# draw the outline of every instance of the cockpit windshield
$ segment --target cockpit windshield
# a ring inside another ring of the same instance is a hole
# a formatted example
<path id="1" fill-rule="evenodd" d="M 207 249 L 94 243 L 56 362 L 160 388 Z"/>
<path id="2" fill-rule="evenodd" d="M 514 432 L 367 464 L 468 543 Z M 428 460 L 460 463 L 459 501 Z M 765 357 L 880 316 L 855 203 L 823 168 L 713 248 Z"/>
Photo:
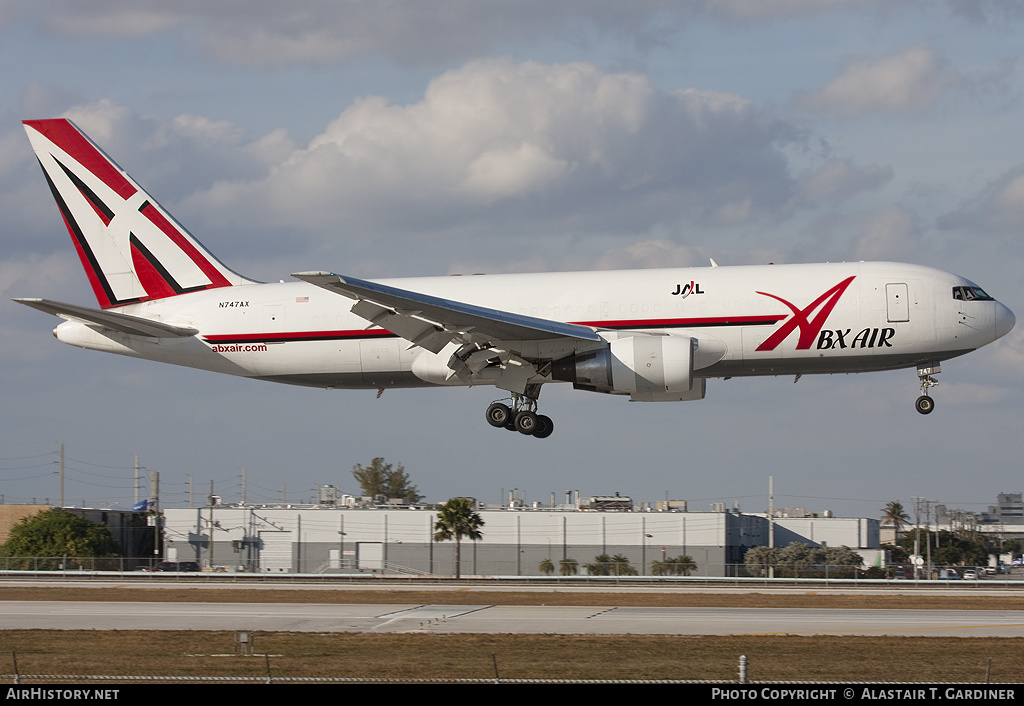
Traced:
<path id="1" fill-rule="evenodd" d="M 992 297 L 979 287 L 973 286 L 957 286 L 952 289 L 953 299 L 965 301 L 993 301 Z"/>

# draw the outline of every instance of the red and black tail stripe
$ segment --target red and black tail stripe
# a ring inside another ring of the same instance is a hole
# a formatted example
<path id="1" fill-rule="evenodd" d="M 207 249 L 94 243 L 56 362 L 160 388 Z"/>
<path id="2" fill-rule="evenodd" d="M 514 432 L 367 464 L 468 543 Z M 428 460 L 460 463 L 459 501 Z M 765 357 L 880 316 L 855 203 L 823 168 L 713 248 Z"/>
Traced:
<path id="1" fill-rule="evenodd" d="M 100 305 L 103 309 L 137 302 L 141 299 L 118 300 L 103 272 L 94 253 L 88 243 L 81 228 L 60 192 L 44 168 L 42 171 L 74 244 L 93 291 Z"/>
<path id="2" fill-rule="evenodd" d="M 54 160 L 88 201 L 104 223 L 104 225 L 109 225 L 115 214 L 81 179 L 70 170 L 59 160 L 54 157 Z"/>
<path id="3" fill-rule="evenodd" d="M 151 298 L 162 298 L 205 289 L 207 287 L 201 286 L 186 288 L 182 287 L 135 235 L 131 233 L 129 239 L 132 253 L 133 265 L 137 274 L 147 293 Z"/>
<path id="4" fill-rule="evenodd" d="M 157 207 L 147 200 L 138 209 L 144 216 L 158 228 L 179 248 L 190 258 L 210 281 L 208 285 L 196 287 L 185 291 L 194 291 L 198 289 L 212 289 L 231 285 L 227 278 L 187 239 L 183 237 L 181 231 L 172 224 Z"/>

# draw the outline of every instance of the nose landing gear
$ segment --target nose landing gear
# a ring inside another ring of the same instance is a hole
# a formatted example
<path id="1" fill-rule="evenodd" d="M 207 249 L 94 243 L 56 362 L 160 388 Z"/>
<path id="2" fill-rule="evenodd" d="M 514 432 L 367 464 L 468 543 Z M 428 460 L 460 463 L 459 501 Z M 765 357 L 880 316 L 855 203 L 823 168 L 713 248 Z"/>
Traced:
<path id="1" fill-rule="evenodd" d="M 920 414 L 929 414 L 934 410 L 935 404 L 934 400 L 928 396 L 928 390 L 933 387 L 939 384 L 931 375 L 940 373 L 941 369 L 938 363 L 917 366 L 917 373 L 920 380 L 921 394 L 917 399 L 915 403 L 915 407 Z"/>

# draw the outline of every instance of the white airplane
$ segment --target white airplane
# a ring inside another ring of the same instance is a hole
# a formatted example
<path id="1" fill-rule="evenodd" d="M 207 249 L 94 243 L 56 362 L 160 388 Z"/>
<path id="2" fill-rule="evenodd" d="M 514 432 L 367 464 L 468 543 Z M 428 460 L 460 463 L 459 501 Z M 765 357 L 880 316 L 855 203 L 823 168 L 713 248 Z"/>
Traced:
<path id="1" fill-rule="evenodd" d="M 368 281 L 321 271 L 293 274 L 298 281 L 262 284 L 236 274 L 217 260 L 69 120 L 25 120 L 26 130 L 99 303 L 99 309 L 41 299 L 14 300 L 66 320 L 53 330 L 58 340 L 80 347 L 275 382 L 326 388 L 378 389 L 443 385 L 492 385 L 510 394 L 486 409 L 488 423 L 542 438 L 552 433 L 552 419 L 536 412 L 542 384 L 563 380 L 582 390 L 628 396 L 637 401 L 702 400 L 707 378 L 864 372 L 916 367 L 921 387 L 916 410 L 927 415 L 935 406 L 929 394 L 941 361 L 968 353 L 1007 334 L 1016 323 L 1013 313 L 968 279 L 926 267 L 886 262 L 718 267 L 618 271 L 432 277 Z"/>

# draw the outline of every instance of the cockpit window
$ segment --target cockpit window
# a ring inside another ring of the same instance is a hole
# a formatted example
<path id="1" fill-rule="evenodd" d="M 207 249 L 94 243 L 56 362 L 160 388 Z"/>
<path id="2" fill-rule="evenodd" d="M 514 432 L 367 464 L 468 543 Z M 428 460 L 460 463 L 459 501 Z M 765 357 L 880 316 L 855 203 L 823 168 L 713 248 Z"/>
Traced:
<path id="1" fill-rule="evenodd" d="M 978 300 L 990 301 L 994 299 L 979 287 L 973 286 L 955 286 L 952 291 L 954 300 L 971 301 L 980 301 Z"/>

